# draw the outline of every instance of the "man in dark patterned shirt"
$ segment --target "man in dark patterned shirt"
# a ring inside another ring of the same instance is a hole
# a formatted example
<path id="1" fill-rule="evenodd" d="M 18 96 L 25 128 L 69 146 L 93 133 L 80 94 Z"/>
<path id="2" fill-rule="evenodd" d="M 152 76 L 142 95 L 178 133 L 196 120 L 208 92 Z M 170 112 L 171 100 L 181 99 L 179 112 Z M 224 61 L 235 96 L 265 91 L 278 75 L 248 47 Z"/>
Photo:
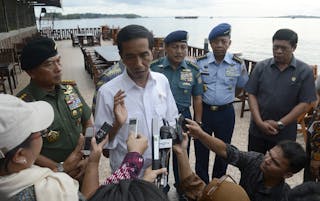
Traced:
<path id="1" fill-rule="evenodd" d="M 279 143 L 271 149 L 264 155 L 256 152 L 244 152 L 240 151 L 235 147 L 205 133 L 198 124 L 194 121 L 187 119 L 188 134 L 198 139 L 211 150 L 226 160 L 228 163 L 238 167 L 241 173 L 240 185 L 244 188 L 250 198 L 251 201 L 278 201 L 285 200 L 290 189 L 289 185 L 285 183 L 285 179 L 300 171 L 304 166 L 306 162 L 306 154 L 302 146 L 295 142 L 291 141 L 283 141 Z M 188 173 L 190 175 L 180 175 L 181 178 L 186 178 L 182 182 L 182 188 L 187 189 L 192 189 L 192 192 L 187 192 L 186 194 L 194 193 L 199 195 L 199 191 L 203 191 L 203 185 L 202 185 L 195 181 L 200 179 L 197 175 Z M 180 165 L 179 155 L 178 157 L 179 165 Z M 194 184 L 192 188 L 189 187 Z"/>

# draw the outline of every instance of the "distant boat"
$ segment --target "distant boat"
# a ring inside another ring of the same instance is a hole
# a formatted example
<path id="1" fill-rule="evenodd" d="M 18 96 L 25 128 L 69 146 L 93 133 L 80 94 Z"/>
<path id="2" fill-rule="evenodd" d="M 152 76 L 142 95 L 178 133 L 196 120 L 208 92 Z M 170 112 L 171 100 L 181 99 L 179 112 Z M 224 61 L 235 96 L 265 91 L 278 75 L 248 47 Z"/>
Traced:
<path id="1" fill-rule="evenodd" d="M 175 19 L 196 19 L 199 17 L 197 16 L 175 16 Z"/>

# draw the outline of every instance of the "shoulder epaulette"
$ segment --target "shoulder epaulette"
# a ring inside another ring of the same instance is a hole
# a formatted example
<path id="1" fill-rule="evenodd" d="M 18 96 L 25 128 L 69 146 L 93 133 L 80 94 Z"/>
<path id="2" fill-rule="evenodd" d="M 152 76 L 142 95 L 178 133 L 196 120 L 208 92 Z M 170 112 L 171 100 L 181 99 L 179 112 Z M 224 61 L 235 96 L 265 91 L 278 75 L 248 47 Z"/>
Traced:
<path id="1" fill-rule="evenodd" d="M 191 61 L 186 61 L 187 64 L 192 67 L 196 69 L 197 70 L 199 70 L 199 66 L 193 62 Z"/>
<path id="2" fill-rule="evenodd" d="M 159 57 L 158 59 L 153 60 L 150 65 L 152 65 L 156 64 L 160 61 Z"/>
<path id="3" fill-rule="evenodd" d="M 35 101 L 34 97 L 30 94 L 26 93 L 23 93 L 17 97 L 26 102 L 31 102 Z"/>
<path id="4" fill-rule="evenodd" d="M 197 61 L 204 59 L 208 58 L 207 57 L 207 54 L 197 57 L 196 58 Z"/>
<path id="5" fill-rule="evenodd" d="M 62 83 L 60 84 L 65 85 L 69 85 L 76 86 L 77 85 L 75 81 L 76 80 L 64 80 L 60 82 Z"/>
<path id="6" fill-rule="evenodd" d="M 237 62 L 241 64 L 242 62 L 243 64 L 243 59 L 242 59 L 239 57 L 235 55 L 234 54 L 232 59 Z"/>

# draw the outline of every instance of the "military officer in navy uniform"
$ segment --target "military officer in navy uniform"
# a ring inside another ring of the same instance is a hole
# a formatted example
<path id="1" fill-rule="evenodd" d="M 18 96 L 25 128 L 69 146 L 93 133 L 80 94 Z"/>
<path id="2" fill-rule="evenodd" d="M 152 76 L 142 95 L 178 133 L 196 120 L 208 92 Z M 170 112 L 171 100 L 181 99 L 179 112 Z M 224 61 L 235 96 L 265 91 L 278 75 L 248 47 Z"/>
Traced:
<path id="1" fill-rule="evenodd" d="M 235 121 L 235 112 L 232 104 L 236 96 L 245 85 L 248 79 L 247 71 L 244 62 L 238 57 L 233 54 L 227 52 L 228 49 L 231 43 L 231 26 L 226 23 L 222 23 L 212 29 L 208 37 L 212 51 L 197 59 L 197 63 L 200 68 L 201 75 L 203 82 L 204 92 L 202 97 L 203 103 L 203 107 L 202 126 L 205 131 L 210 134 L 214 133 L 214 136 L 222 140 L 226 143 L 230 143 L 232 137 Z M 208 166 L 209 158 L 209 150 L 199 141 L 195 139 L 196 168 L 196 172 L 200 177 L 201 179 L 207 183 L 209 182 Z M 227 164 L 221 157 L 216 156 L 214 164 L 212 178 L 218 178 L 226 174 Z"/>
<path id="2" fill-rule="evenodd" d="M 22 69 L 26 71 L 30 77 L 30 83 L 16 95 L 27 102 L 38 101 L 40 100 L 48 102 L 53 108 L 55 117 L 53 122 L 45 132 L 43 136 L 43 146 L 40 155 L 36 161 L 37 165 L 50 168 L 55 171 L 64 172 L 77 179 L 81 179 L 86 167 L 87 160 L 83 160 L 81 149 L 84 141 L 84 137 L 80 137 L 80 133 L 85 133 L 85 129 L 93 124 L 90 109 L 82 97 L 74 81 L 61 81 L 62 71 L 62 67 L 60 61 L 61 57 L 58 53 L 56 44 L 52 39 L 40 37 L 31 41 L 24 47 L 21 56 L 21 63 Z"/>
<path id="3" fill-rule="evenodd" d="M 185 59 L 187 55 L 188 43 L 187 44 L 188 36 L 188 32 L 181 30 L 172 32 L 164 38 L 166 56 L 154 61 L 151 65 L 151 70 L 162 73 L 168 78 L 170 85 L 171 90 L 173 94 L 179 112 L 187 118 L 191 118 L 190 108 L 192 99 L 194 115 L 194 119 L 201 124 L 202 112 L 202 99 L 203 87 L 199 69 L 197 65 Z M 173 152 L 173 168 L 175 179 L 175 186 L 178 187 L 179 183 L 178 170 L 178 166 L 176 156 Z M 189 140 L 188 153 L 189 155 L 189 151 L 190 142 Z"/>

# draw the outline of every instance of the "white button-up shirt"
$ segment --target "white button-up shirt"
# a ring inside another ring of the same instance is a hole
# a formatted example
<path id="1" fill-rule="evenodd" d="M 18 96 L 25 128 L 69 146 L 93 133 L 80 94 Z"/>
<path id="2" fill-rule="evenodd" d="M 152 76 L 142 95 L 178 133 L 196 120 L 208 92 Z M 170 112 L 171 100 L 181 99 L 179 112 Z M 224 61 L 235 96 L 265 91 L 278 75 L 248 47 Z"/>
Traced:
<path id="1" fill-rule="evenodd" d="M 98 91 L 95 120 L 95 129 L 98 130 L 104 122 L 113 123 L 115 119 L 115 116 L 113 111 L 114 103 L 114 96 L 120 89 L 124 91 L 126 95 L 125 100 L 125 104 L 128 114 L 128 118 L 116 135 L 115 139 L 107 144 L 106 144 L 105 148 L 110 149 L 110 164 L 112 171 L 114 171 L 119 168 L 127 152 L 127 148 L 126 141 L 128 137 L 128 127 L 130 118 L 138 118 L 138 133 L 146 136 L 148 140 L 148 147 L 143 156 L 145 161 L 140 176 L 143 176 L 145 169 L 152 164 L 152 118 L 156 117 L 160 120 L 165 119 L 173 126 L 175 125 L 175 119 L 178 115 L 178 111 L 167 78 L 162 74 L 150 71 L 150 75 L 145 88 L 138 86 L 128 75 L 126 70 L 122 74 L 103 85 Z"/>

